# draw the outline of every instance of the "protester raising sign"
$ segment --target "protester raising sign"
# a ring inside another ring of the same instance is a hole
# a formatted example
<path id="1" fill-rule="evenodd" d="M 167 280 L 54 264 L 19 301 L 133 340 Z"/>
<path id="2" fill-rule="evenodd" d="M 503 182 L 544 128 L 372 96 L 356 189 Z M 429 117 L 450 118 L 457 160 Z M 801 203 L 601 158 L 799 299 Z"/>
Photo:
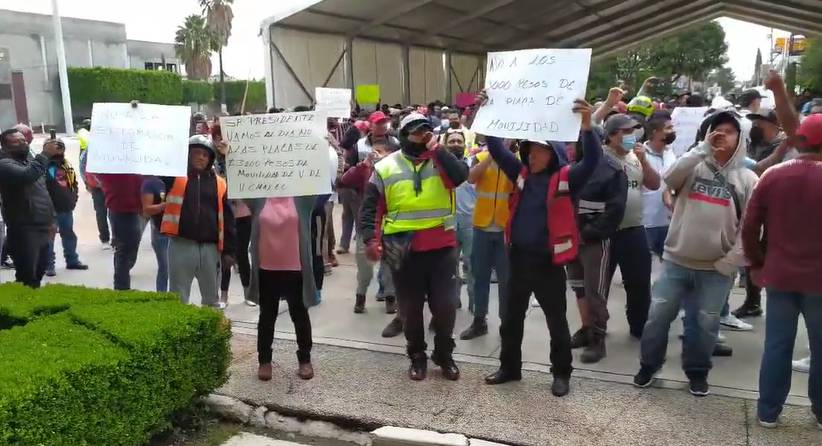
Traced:
<path id="1" fill-rule="evenodd" d="M 186 106 L 171 106 L 148 104 L 139 104 L 135 107 L 128 103 L 93 103 L 91 135 L 88 149 L 87 170 L 93 173 L 134 174 L 165 176 L 183 176 L 187 175 L 188 157 L 188 139 L 190 108 Z"/>
<path id="2" fill-rule="evenodd" d="M 329 163 L 329 144 L 327 140 L 326 113 L 304 112 L 223 117 L 220 120 L 223 135 L 229 146 L 226 162 L 229 199 L 300 196 L 332 193 Z"/>
<path id="3" fill-rule="evenodd" d="M 325 112 L 329 117 L 336 118 L 347 119 L 351 117 L 351 89 L 327 88 L 317 87 L 315 90 L 316 105 L 315 110 Z"/>
<path id="4" fill-rule="evenodd" d="M 676 107 L 673 111 L 671 117 L 672 121 L 677 137 L 672 146 L 673 151 L 678 157 L 685 153 L 694 144 L 697 133 L 708 107 Z"/>
<path id="5" fill-rule="evenodd" d="M 488 53 L 485 87 L 489 99 L 487 103 L 479 109 L 471 129 L 480 134 L 511 138 L 566 141 L 577 141 L 581 123 L 580 117 L 572 112 L 573 100 L 585 97 L 592 49 L 531 49 L 518 51 Z"/>

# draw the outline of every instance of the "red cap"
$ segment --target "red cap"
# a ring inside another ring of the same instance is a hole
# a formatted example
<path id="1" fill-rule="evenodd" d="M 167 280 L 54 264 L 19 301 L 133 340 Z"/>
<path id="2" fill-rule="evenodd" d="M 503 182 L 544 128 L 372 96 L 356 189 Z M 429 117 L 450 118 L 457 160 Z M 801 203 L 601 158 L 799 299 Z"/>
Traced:
<path id="1" fill-rule="evenodd" d="M 801 123 L 796 133 L 796 135 L 803 138 L 803 142 L 805 146 L 815 146 L 822 145 L 822 114 L 814 114 L 805 118 Z"/>
<path id="2" fill-rule="evenodd" d="M 389 119 L 384 113 L 380 111 L 375 111 L 377 112 L 374 112 L 369 116 L 368 121 L 373 125 L 375 125 L 381 122 Z"/>
<path id="3" fill-rule="evenodd" d="M 15 125 L 15 129 L 22 133 L 27 143 L 31 144 L 33 140 L 33 132 L 31 128 L 24 124 L 20 123 L 17 123 L 19 124 Z"/>
<path id="4" fill-rule="evenodd" d="M 361 120 L 357 120 L 354 124 L 355 127 L 362 132 L 365 132 L 369 130 L 370 124 L 366 121 Z"/>

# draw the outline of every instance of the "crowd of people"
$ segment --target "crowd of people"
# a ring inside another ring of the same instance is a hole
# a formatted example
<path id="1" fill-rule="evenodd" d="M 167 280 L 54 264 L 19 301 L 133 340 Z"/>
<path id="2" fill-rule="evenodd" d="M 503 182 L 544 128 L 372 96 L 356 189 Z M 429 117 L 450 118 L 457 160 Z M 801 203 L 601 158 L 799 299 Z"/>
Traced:
<path id="1" fill-rule="evenodd" d="M 707 396 L 711 356 L 732 354 L 719 329 L 752 330 L 746 319 L 764 315 L 760 286 L 766 289 L 765 345 L 760 372 L 758 414 L 761 425 L 774 428 L 790 389 L 791 365 L 799 314 L 805 318 L 811 355 L 794 366 L 809 373 L 809 398 L 821 429 L 822 419 L 822 325 L 822 288 L 815 276 L 822 268 L 822 103 L 807 100 L 799 114 L 780 77 L 772 71 L 764 84 L 774 95 L 775 109 L 763 109 L 758 89 L 709 109 L 689 150 L 679 158 L 670 147 L 677 137 L 671 118 L 672 108 L 704 105 L 697 94 L 682 94 L 668 102 L 654 100 L 651 80 L 626 104 L 624 90 L 614 86 L 606 99 L 592 105 L 578 98 L 571 110 L 580 117 L 581 129 L 577 141 L 511 140 L 471 132 L 472 115 L 488 100 L 483 91 L 473 106 L 461 109 L 434 103 L 424 106 L 382 106 L 370 113 L 356 111 L 350 121 L 328 120 L 329 165 L 334 195 L 236 200 L 227 198 L 226 159 L 228 147 L 218 122 L 196 113 L 191 119 L 188 176 L 173 178 L 91 173 L 85 169 L 92 122 L 82 122 L 79 178 L 66 158 L 63 140 L 47 138 L 40 154 L 30 154 L 31 130 L 22 125 L 0 133 L 0 195 L 6 242 L 18 282 L 38 288 L 44 275 L 54 276 L 54 238 L 60 235 L 67 269 L 87 269 L 78 256 L 72 218 L 81 180 L 93 199 L 100 242 L 113 247 L 113 288 L 127 291 L 145 225 L 151 225 L 151 243 L 157 258 L 157 291 L 172 291 L 188 304 L 193 279 L 197 279 L 203 304 L 225 309 L 232 268 L 237 266 L 247 305 L 259 306 L 258 342 L 259 380 L 272 379 L 272 343 L 280 299 L 287 301 L 297 340 L 298 376 L 313 378 L 310 307 L 321 303 L 324 278 L 353 245 L 358 281 L 352 293 L 354 314 L 370 310 L 366 296 L 377 266 L 378 301 L 393 318 L 382 333 L 386 338 L 405 334 L 411 380 L 425 380 L 429 368 L 423 312 L 426 301 L 430 309 L 434 346 L 430 357 L 447 379 L 458 380 L 461 372 L 453 359 L 455 320 L 464 285 L 473 322 L 457 336 L 465 342 L 488 334 L 490 287 L 497 281 L 501 347 L 499 369 L 484 380 L 492 386 L 521 379 L 523 328 L 528 306 L 538 306 L 544 312 L 550 334 L 552 393 L 560 398 L 569 392 L 574 349 L 581 349 L 581 363 L 596 363 L 606 357 L 611 282 L 618 266 L 627 296 L 626 316 L 631 336 L 640 341 L 639 370 L 633 381 L 637 387 L 649 387 L 664 364 L 671 323 L 682 317 L 682 364 L 691 395 Z M 566 286 L 573 290 L 582 323 L 572 334 L 567 317 Z M 746 290 L 746 301 L 732 312 L 728 300 L 737 276 Z M 342 210 L 342 231 L 337 241 L 332 214 L 337 200 Z M 661 276 L 651 285 L 654 258 L 663 263 Z"/>

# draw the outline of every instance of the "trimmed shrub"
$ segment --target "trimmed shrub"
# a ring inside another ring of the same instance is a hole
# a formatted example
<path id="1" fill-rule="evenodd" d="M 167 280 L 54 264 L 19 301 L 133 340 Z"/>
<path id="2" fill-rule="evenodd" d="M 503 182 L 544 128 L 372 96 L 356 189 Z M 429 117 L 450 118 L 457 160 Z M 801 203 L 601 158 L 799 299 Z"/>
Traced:
<path id="1" fill-rule="evenodd" d="M 167 427 L 172 413 L 189 406 L 194 398 L 208 393 L 225 382 L 230 358 L 229 346 L 230 326 L 223 316 L 214 310 L 185 305 L 168 299 L 169 295 L 148 296 L 153 293 L 121 293 L 118 299 L 117 292 L 64 286 L 50 286 L 25 294 L 17 285 L 1 285 L 0 290 L 0 309 L 14 308 L 14 316 L 25 323 L 0 332 L 0 427 L 0 445 L 143 445 L 156 432 Z M 41 298 L 49 304 L 41 307 L 10 304 L 9 294 L 32 302 Z M 24 309 L 33 308 L 64 309 L 57 314 Z"/>
<path id="2" fill-rule="evenodd" d="M 206 81 L 182 80 L 182 103 L 185 104 L 193 103 L 202 104 L 206 104 L 210 102 L 214 99 L 214 91 L 211 85 Z"/>
<path id="3" fill-rule="evenodd" d="M 260 113 L 266 111 L 266 104 L 265 83 L 262 81 L 255 81 L 253 80 L 248 82 L 248 92 L 245 105 L 245 112 Z M 239 113 L 242 105 L 243 96 L 245 92 L 246 84 L 246 80 L 238 80 L 236 81 L 226 81 L 225 84 L 227 110 L 231 113 Z M 221 98 L 220 91 L 220 83 L 216 81 L 212 83 L 214 93 L 214 97 L 218 102 Z"/>
<path id="4" fill-rule="evenodd" d="M 69 84 L 73 113 L 78 116 L 90 116 L 93 102 L 128 102 L 135 99 L 145 103 L 162 104 L 181 104 L 182 98 L 182 88 L 180 76 L 175 73 L 164 71 L 107 68 L 99 67 L 90 68 L 70 67 L 68 71 Z"/>

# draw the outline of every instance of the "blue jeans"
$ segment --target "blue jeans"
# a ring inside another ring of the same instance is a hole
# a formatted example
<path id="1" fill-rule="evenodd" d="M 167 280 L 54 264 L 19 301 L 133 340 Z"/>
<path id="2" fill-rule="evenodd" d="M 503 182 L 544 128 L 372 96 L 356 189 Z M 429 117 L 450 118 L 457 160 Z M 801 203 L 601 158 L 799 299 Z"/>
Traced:
<path id="1" fill-rule="evenodd" d="M 77 237 L 73 229 L 73 212 L 56 213 L 56 223 L 62 244 L 64 257 L 67 266 L 80 264 L 77 252 Z M 55 265 L 54 240 L 52 238 L 49 248 L 49 256 L 48 269 L 54 269 Z"/>
<path id="2" fill-rule="evenodd" d="M 663 226 L 659 227 L 648 227 L 645 229 L 648 243 L 651 253 L 657 255 L 661 259 L 663 255 L 664 251 L 665 240 L 666 240 L 669 227 L 667 226 Z"/>
<path id="3" fill-rule="evenodd" d="M 474 318 L 485 318 L 488 312 L 492 268 L 497 271 L 499 303 L 499 316 L 502 321 L 504 317 L 507 303 L 508 283 L 510 275 L 507 249 L 503 231 L 491 232 L 476 228 L 473 232 L 473 242 L 471 258 L 471 266 L 474 278 Z"/>
<path id="4" fill-rule="evenodd" d="M 457 218 L 456 233 L 458 244 L 458 248 L 464 271 L 464 274 L 467 285 L 467 292 L 469 300 L 468 306 L 470 311 L 474 311 L 475 304 L 474 297 L 474 278 L 472 273 L 471 264 L 474 227 L 469 215 L 467 219 Z M 457 291 L 456 295 L 459 300 L 462 285 L 461 281 L 457 281 Z M 457 278 L 459 275 L 460 262 L 458 262 L 457 269 Z"/>
<path id="5" fill-rule="evenodd" d="M 169 237 L 162 234 L 157 226 L 152 223 L 151 244 L 156 256 L 158 268 L 156 279 L 156 291 L 160 292 L 164 292 L 168 291 L 168 255 Z"/>
<path id="6" fill-rule="evenodd" d="M 759 396 L 757 412 L 760 419 L 769 422 L 777 421 L 790 390 L 792 373 L 792 359 L 799 315 L 803 315 L 807 329 L 811 354 L 810 372 L 808 376 L 808 395 L 812 405 L 813 412 L 818 419 L 822 418 L 822 296 L 783 291 L 767 288 L 767 311 L 765 340 L 759 378 Z"/>
<path id="7" fill-rule="evenodd" d="M 112 234 L 113 235 L 112 242 L 114 249 L 113 261 L 114 265 L 114 277 L 113 281 L 115 290 L 130 290 L 130 271 L 136 263 L 142 231 L 142 225 L 140 216 L 136 213 L 123 213 L 111 211 L 110 215 Z"/>
<path id="8" fill-rule="evenodd" d="M 686 319 L 697 320 L 690 333 L 683 338 L 682 355 L 683 370 L 689 378 L 701 376 L 706 377 L 712 366 L 711 359 L 718 332 L 721 311 L 734 280 L 716 271 L 705 271 L 689 269 L 670 262 L 665 262 L 663 273 L 653 286 L 651 306 L 641 341 L 641 354 L 640 361 L 642 366 L 658 369 L 665 363 L 670 325 L 676 318 L 680 308 L 685 307 Z"/>

